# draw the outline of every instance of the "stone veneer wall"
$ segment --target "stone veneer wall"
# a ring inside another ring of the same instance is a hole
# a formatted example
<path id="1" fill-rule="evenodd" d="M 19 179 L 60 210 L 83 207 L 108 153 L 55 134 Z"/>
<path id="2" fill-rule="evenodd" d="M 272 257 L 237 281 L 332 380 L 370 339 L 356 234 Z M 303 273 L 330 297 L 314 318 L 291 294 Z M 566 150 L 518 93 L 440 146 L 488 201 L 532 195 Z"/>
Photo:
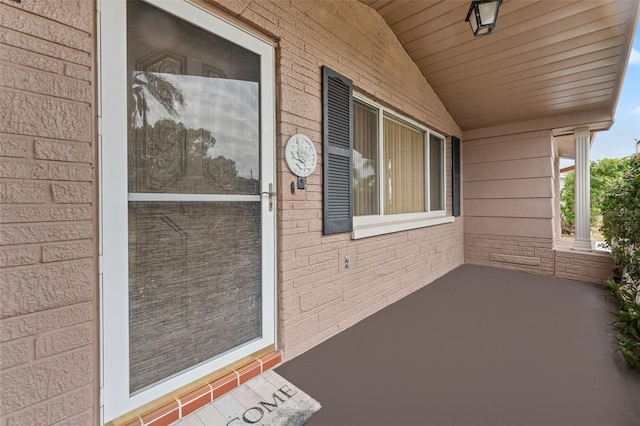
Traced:
<path id="1" fill-rule="evenodd" d="M 54 424 L 77 425 L 97 424 L 98 400 L 96 297 L 97 293 L 95 181 L 94 78 L 94 2 L 77 0 L 23 1 L 2 0 L 0 4 L 0 175 L 0 281 L 2 288 L 0 299 L 0 424 L 9 426 Z"/>
<path id="2" fill-rule="evenodd" d="M 358 1 L 283 1 L 211 0 L 211 4 L 224 10 L 251 27 L 278 40 L 276 73 L 278 101 L 277 105 L 278 239 L 278 323 L 279 346 L 284 352 L 285 359 L 294 357 L 377 311 L 416 290 L 463 263 L 462 217 L 453 223 L 353 241 L 348 233 L 322 236 L 322 163 L 307 180 L 307 189 L 291 194 L 289 187 L 294 178 L 284 162 L 283 148 L 290 135 L 303 132 L 313 140 L 322 160 L 321 66 L 326 65 L 354 80 L 354 91 L 367 95 L 401 113 L 447 135 L 461 135 L 459 128 L 388 26 L 378 13 Z M 447 144 L 447 210 L 451 213 L 450 144 Z M 344 266 L 346 255 L 351 255 L 352 267 L 347 271 Z"/>

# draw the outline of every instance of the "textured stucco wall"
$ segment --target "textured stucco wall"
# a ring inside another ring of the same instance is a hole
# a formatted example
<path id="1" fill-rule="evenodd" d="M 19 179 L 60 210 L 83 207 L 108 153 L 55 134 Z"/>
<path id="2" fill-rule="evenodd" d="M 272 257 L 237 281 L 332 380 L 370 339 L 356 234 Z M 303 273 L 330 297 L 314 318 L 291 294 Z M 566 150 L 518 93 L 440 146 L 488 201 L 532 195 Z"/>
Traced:
<path id="1" fill-rule="evenodd" d="M 375 11 L 357 1 L 267 1 L 255 2 L 239 0 L 219 1 L 211 0 L 211 4 L 228 12 L 248 25 L 277 40 L 277 103 L 278 237 L 278 323 L 279 344 L 286 358 L 294 357 L 463 263 L 462 216 L 453 223 L 353 241 L 349 233 L 322 236 L 322 163 L 307 180 L 307 190 L 290 194 L 289 185 L 294 178 L 284 162 L 283 148 L 290 135 L 303 132 L 313 140 L 321 160 L 322 154 L 321 66 L 326 65 L 352 79 L 355 91 L 369 96 L 399 112 L 447 135 L 461 135 L 459 128 L 385 22 Z M 451 212 L 450 147 L 447 143 L 447 210 Z M 346 255 L 351 255 L 353 267 L 347 271 L 344 267 Z"/>
<path id="2" fill-rule="evenodd" d="M 90 1 L 59 0 L 43 1 L 23 0 L 20 4 L 10 0 L 0 1 L 0 204 L 0 355 L 0 426 L 57 424 L 87 425 L 96 423 L 97 382 L 95 345 L 97 341 L 94 304 L 96 296 L 97 275 L 94 257 L 96 218 L 94 206 L 94 141 L 93 120 L 94 4 Z"/>

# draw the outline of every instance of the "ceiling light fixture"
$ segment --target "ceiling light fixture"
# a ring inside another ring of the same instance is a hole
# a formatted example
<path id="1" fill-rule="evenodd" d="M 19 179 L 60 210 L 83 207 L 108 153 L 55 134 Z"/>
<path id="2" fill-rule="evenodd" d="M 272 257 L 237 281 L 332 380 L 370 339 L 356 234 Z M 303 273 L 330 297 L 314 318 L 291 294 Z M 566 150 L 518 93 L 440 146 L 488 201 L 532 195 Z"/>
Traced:
<path id="1" fill-rule="evenodd" d="M 499 8 L 503 0 L 472 0 L 472 2 L 465 21 L 470 23 L 471 28 L 475 36 L 487 34 L 491 33 L 495 27 Z"/>

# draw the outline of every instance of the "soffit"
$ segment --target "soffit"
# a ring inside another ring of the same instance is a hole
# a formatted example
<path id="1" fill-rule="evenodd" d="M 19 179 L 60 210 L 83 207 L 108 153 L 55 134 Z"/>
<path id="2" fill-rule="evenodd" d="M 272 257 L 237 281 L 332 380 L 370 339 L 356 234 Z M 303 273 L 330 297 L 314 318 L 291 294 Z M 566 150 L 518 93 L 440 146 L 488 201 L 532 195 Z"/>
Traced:
<path id="1" fill-rule="evenodd" d="M 567 126 L 579 124 L 582 116 L 599 116 L 599 125 L 610 126 L 617 101 L 638 15 L 639 1 L 505 0 L 500 9 L 496 28 L 490 35 L 474 38 L 465 17 L 471 1 L 430 0 L 426 1 L 359 0 L 378 11 L 392 29 L 463 131 L 487 128 L 521 122 L 545 122 L 545 118 L 563 116 L 576 118 L 576 123 L 566 122 Z"/>
<path id="2" fill-rule="evenodd" d="M 575 150 L 574 135 L 566 135 L 564 136 L 555 137 L 555 141 L 558 151 L 558 156 L 562 158 L 575 158 Z"/>

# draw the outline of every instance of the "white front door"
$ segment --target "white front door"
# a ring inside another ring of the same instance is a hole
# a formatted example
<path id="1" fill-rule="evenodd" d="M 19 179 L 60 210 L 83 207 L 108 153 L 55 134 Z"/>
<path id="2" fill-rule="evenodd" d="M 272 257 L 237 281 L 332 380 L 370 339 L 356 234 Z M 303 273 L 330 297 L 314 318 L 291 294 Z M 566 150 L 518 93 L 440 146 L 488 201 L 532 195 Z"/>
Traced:
<path id="1" fill-rule="evenodd" d="M 268 193 L 274 182 L 274 47 L 185 1 L 102 1 L 100 6 L 101 120 L 102 303 L 103 421 L 109 421 L 275 342 L 275 201 Z"/>

